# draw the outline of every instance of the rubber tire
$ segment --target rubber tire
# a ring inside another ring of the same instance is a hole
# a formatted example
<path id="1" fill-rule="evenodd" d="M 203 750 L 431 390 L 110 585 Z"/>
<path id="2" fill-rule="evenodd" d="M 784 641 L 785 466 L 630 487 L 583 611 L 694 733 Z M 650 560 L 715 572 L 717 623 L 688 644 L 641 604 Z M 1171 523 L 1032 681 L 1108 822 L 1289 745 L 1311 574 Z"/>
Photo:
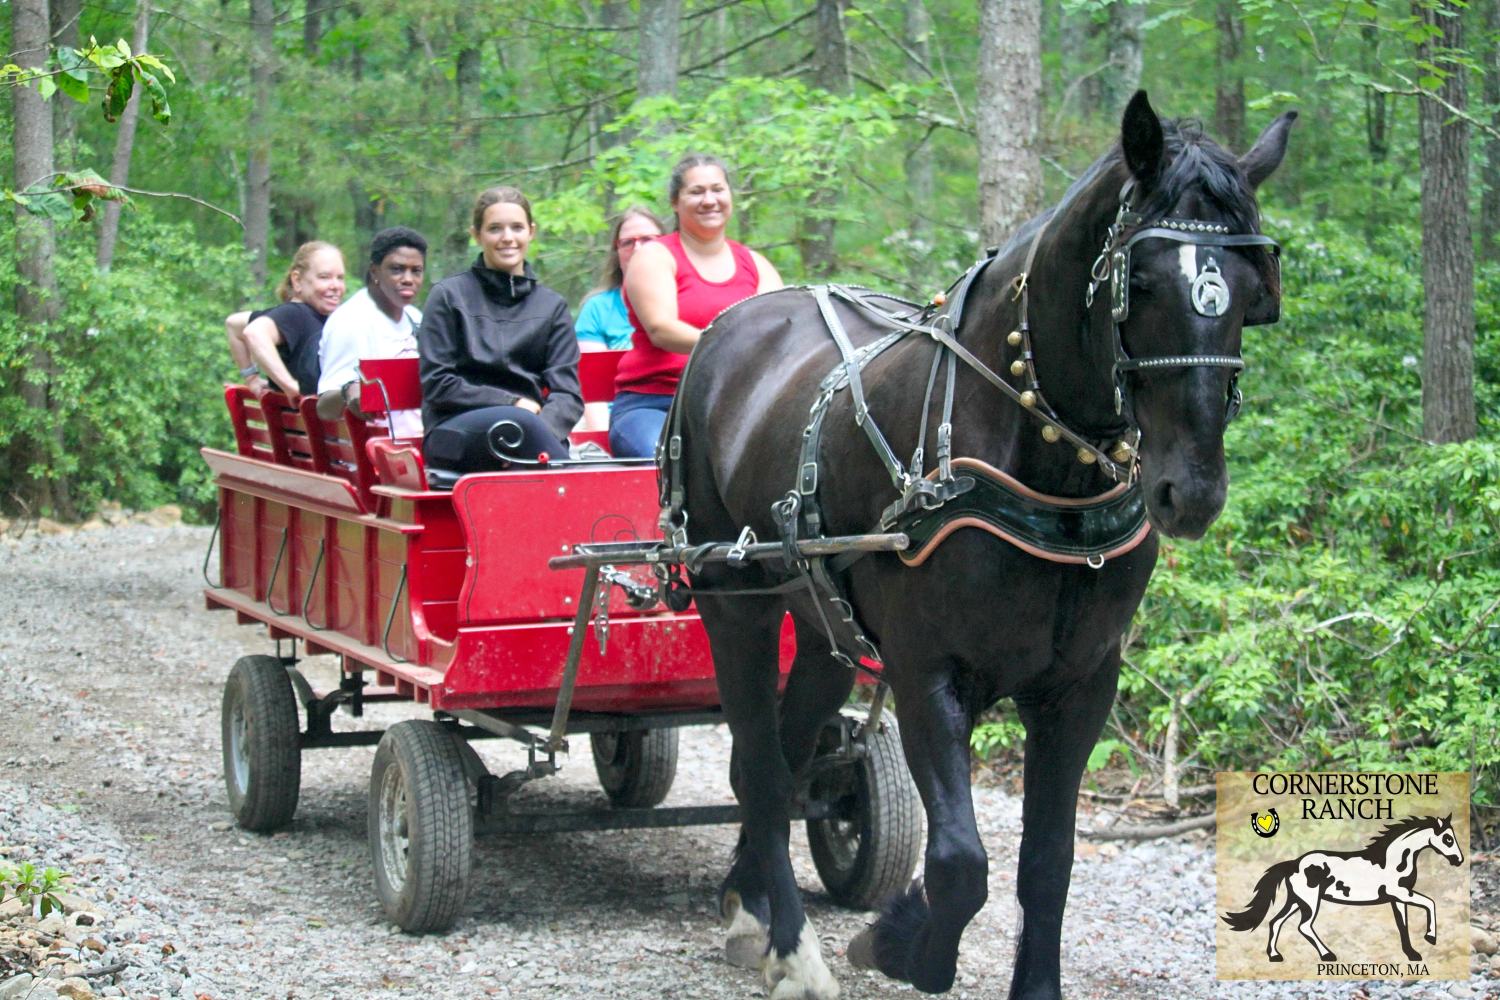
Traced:
<path id="1" fill-rule="evenodd" d="M 633 730 L 617 733 L 595 733 L 590 736 L 591 749 L 600 783 L 615 808 L 649 808 L 658 805 L 666 798 L 674 781 L 678 762 L 679 730 L 675 727 L 644 730 Z"/>
<path id="2" fill-rule="evenodd" d="M 251 831 L 270 832 L 290 824 L 298 804 L 300 781 L 299 708 L 288 671 L 279 658 L 267 655 L 245 656 L 235 663 L 225 684 L 221 710 L 221 738 L 225 781 L 231 812 L 240 826 Z M 242 759 L 237 761 L 236 746 L 240 748 Z"/>
<path id="3" fill-rule="evenodd" d="M 408 720 L 388 728 L 377 748 L 372 766 L 368 814 L 368 834 L 377 895 L 387 917 L 408 933 L 444 932 L 453 926 L 463 909 L 469 889 L 474 839 L 474 816 L 460 738 L 435 721 Z M 398 812 L 405 825 L 404 847 L 395 825 Z"/>
<path id="4" fill-rule="evenodd" d="M 838 904 L 863 911 L 878 907 L 888 896 L 907 889 L 923 848 L 923 813 L 918 795 L 906 765 L 895 720 L 887 712 L 882 729 L 869 742 L 869 754 L 851 764 L 815 779 L 808 794 L 811 802 L 852 798 L 853 819 L 806 820 L 809 844 L 816 869 L 828 893 Z M 830 725 L 820 737 L 820 753 L 838 752 L 840 721 Z"/>

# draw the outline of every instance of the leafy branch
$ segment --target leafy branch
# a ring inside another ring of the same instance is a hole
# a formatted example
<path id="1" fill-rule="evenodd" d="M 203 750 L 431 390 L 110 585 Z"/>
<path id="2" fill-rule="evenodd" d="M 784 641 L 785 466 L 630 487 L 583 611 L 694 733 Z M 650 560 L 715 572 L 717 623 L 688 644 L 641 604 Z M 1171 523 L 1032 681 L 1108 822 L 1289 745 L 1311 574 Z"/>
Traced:
<path id="1" fill-rule="evenodd" d="M 0 903 L 16 898 L 30 908 L 37 917 L 44 917 L 56 910 L 61 910 L 62 906 L 58 893 L 63 889 L 66 876 L 57 868 L 49 867 L 39 870 L 30 862 L 22 862 L 19 866 L 0 865 Z"/>

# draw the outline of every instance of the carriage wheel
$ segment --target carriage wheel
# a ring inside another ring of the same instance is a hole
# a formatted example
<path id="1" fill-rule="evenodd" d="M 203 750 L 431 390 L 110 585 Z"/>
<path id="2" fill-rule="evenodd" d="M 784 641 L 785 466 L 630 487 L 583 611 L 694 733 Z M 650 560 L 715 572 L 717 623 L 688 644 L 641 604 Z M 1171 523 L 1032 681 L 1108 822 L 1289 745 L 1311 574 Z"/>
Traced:
<path id="1" fill-rule="evenodd" d="M 669 792 L 675 777 L 678 755 L 679 732 L 676 727 L 591 734 L 590 741 L 598 777 L 612 804 L 619 808 L 649 808 L 660 804 Z"/>
<path id="2" fill-rule="evenodd" d="M 807 821 L 809 843 L 815 866 L 829 894 L 840 904 L 857 909 L 873 909 L 888 896 L 906 888 L 921 854 L 923 827 L 921 805 L 902 753 L 895 721 L 887 713 L 882 730 L 868 741 L 868 754 L 822 774 L 811 783 L 809 800 L 830 802 L 840 807 L 837 817 Z M 825 729 L 820 738 L 819 754 L 838 752 L 840 728 L 851 720 L 843 719 Z"/>
<path id="3" fill-rule="evenodd" d="M 473 814 L 460 739 L 434 721 L 414 720 L 399 722 L 386 731 L 377 748 L 371 773 L 368 824 L 377 895 L 388 918 L 409 933 L 445 931 L 454 924 L 466 901 L 472 864 Z"/>
<path id="4" fill-rule="evenodd" d="M 298 803 L 300 774 L 299 720 L 297 703 L 288 671 L 279 658 L 267 655 L 242 656 L 232 668 L 224 689 L 221 717 L 222 748 L 225 780 L 231 811 L 239 825 L 251 831 L 270 832 L 290 823 Z"/>

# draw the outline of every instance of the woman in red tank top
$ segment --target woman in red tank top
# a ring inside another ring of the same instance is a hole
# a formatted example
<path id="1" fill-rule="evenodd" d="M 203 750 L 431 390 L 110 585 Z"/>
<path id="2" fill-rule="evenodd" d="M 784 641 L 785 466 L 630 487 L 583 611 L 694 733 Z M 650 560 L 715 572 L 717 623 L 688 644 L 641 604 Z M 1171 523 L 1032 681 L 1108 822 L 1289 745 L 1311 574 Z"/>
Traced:
<path id="1" fill-rule="evenodd" d="M 616 384 L 617 392 L 611 413 L 610 448 L 615 456 L 651 457 L 684 366 L 703 329 L 724 309 L 757 293 L 783 287 L 776 269 L 760 254 L 726 237 L 725 232 L 734 207 L 725 165 L 716 157 L 698 154 L 683 158 L 672 170 L 668 194 L 677 222 L 676 231 L 638 248 L 625 278 L 624 297 L 633 330 L 632 348 L 619 362 Z"/>

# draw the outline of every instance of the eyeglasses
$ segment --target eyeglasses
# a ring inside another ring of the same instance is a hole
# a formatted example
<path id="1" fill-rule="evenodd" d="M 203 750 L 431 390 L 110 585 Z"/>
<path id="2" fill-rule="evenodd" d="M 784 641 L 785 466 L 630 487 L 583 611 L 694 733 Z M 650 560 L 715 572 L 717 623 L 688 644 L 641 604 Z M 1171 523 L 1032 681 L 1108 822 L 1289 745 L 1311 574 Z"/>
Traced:
<path id="1" fill-rule="evenodd" d="M 641 245 L 652 242 L 658 238 L 657 236 L 641 236 L 632 238 L 624 238 L 617 241 L 616 247 L 621 250 L 637 248 Z"/>

